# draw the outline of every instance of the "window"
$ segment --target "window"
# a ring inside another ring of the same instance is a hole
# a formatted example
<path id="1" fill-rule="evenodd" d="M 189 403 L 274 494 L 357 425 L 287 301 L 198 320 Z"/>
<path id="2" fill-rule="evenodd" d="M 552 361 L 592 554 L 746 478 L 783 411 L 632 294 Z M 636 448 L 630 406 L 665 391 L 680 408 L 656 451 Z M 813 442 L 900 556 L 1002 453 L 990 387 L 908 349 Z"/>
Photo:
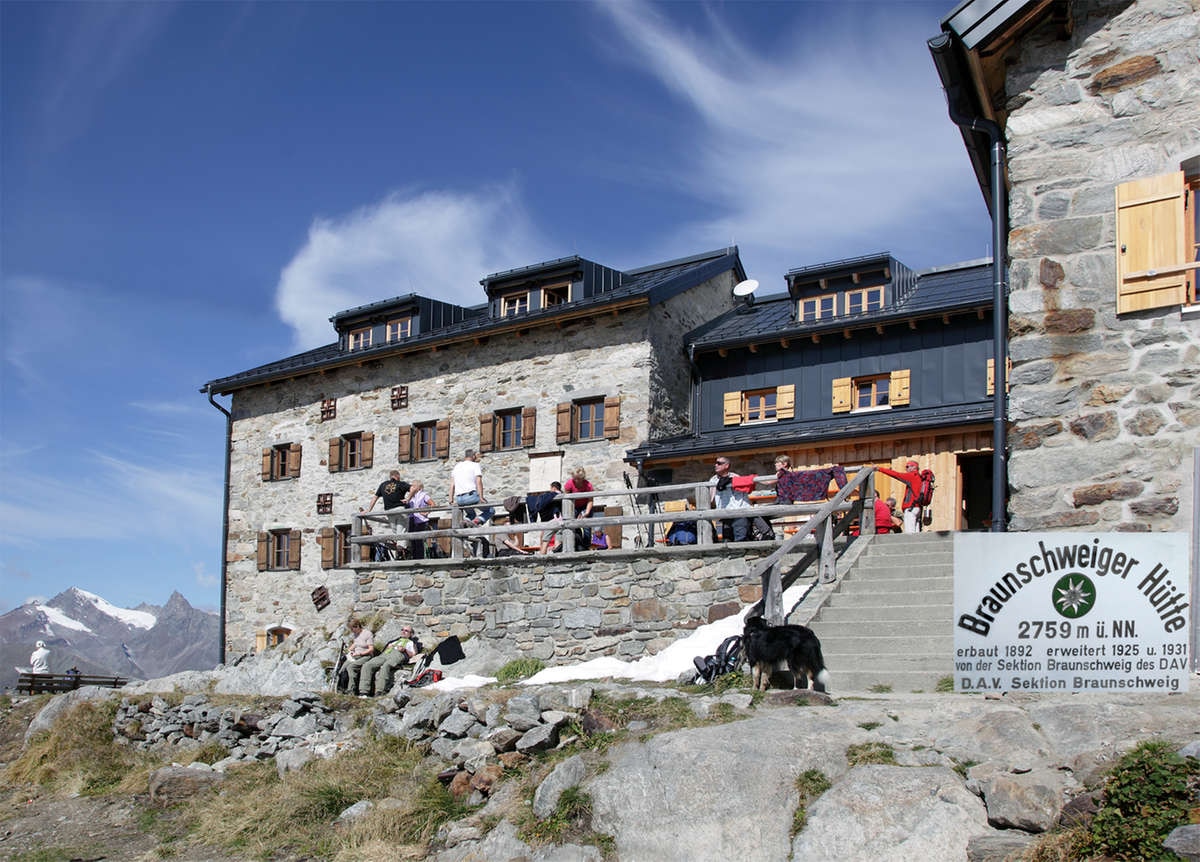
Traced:
<path id="1" fill-rule="evenodd" d="M 397 455 L 399 462 L 404 463 L 449 458 L 449 420 L 438 420 L 420 423 L 410 426 L 400 426 L 399 431 L 398 451 Z"/>
<path id="2" fill-rule="evenodd" d="M 501 316 L 506 317 L 524 314 L 528 312 L 529 308 L 529 293 L 527 292 L 506 296 L 501 299 Z"/>
<path id="3" fill-rule="evenodd" d="M 910 370 L 902 369 L 887 374 L 839 378 L 833 381 L 832 412 L 839 413 L 904 406 L 910 404 Z"/>
<path id="4" fill-rule="evenodd" d="M 1200 188 L 1200 166 L 1189 159 L 1185 170 L 1122 184 L 1116 188 L 1116 242 L 1118 283 L 1117 296 L 1117 313 L 1124 313 L 1197 302 L 1197 270 L 1200 266 L 1200 217 L 1197 213 L 1197 193 Z"/>
<path id="5" fill-rule="evenodd" d="M 412 322 L 411 316 L 389 320 L 386 325 L 386 340 L 388 343 L 411 338 Z"/>
<path id="6" fill-rule="evenodd" d="M 348 346 L 351 351 L 364 349 L 370 347 L 372 343 L 372 331 L 370 327 L 365 327 L 350 331 L 348 338 Z"/>
<path id="7" fill-rule="evenodd" d="M 323 569 L 348 567 L 355 560 L 370 561 L 370 544 L 359 544 L 357 551 L 351 542 L 352 528 L 348 523 L 323 528 L 319 531 L 318 540 L 321 547 L 321 565 Z M 314 603 L 316 603 L 316 595 L 314 590 Z"/>
<path id="8" fill-rule="evenodd" d="M 886 376 L 878 377 L 854 378 L 853 383 L 855 409 L 867 409 L 877 407 L 886 407 L 889 403 L 889 387 L 890 377 Z"/>
<path id="9" fill-rule="evenodd" d="M 541 290 L 541 308 L 548 308 L 564 304 L 570 301 L 570 282 L 566 282 L 557 284 L 544 286 Z"/>
<path id="10" fill-rule="evenodd" d="M 284 443 L 262 449 L 262 481 L 275 481 L 300 477 L 302 446 L 297 443 Z"/>
<path id="11" fill-rule="evenodd" d="M 480 440 L 479 451 L 508 450 L 534 447 L 536 435 L 536 408 L 526 407 L 505 410 L 480 415 Z"/>
<path id="12" fill-rule="evenodd" d="M 259 533 L 257 560 L 259 571 L 272 570 L 296 570 L 300 568 L 301 531 L 288 528 L 281 528 Z"/>
<path id="13" fill-rule="evenodd" d="M 317 514 L 331 514 L 333 507 L 333 493 L 322 493 L 317 495 L 316 508 Z"/>
<path id="14" fill-rule="evenodd" d="M 327 421 L 336 418 L 337 408 L 336 399 L 328 399 L 322 398 L 321 409 L 321 421 Z"/>
<path id="15" fill-rule="evenodd" d="M 329 439 L 328 472 L 339 472 L 366 469 L 373 465 L 373 434 L 369 432 L 356 432 Z"/>
<path id="16" fill-rule="evenodd" d="M 391 394 L 391 409 L 396 410 L 403 409 L 408 407 L 408 386 L 402 385 L 392 387 Z"/>
<path id="17" fill-rule="evenodd" d="M 581 399 L 577 401 L 560 403 L 556 410 L 556 442 L 560 443 L 610 439 L 617 439 L 620 435 L 620 396 Z"/>
<path id="18" fill-rule="evenodd" d="M 724 425 L 738 425 L 746 423 L 760 423 L 795 418 L 795 388 L 794 383 L 778 387 L 726 392 L 724 396 Z"/>
<path id="19" fill-rule="evenodd" d="M 883 286 L 877 286 L 846 291 L 846 314 L 852 315 L 881 309 L 883 304 Z"/>
<path id="20" fill-rule="evenodd" d="M 830 295 L 800 300 L 800 322 L 807 323 L 834 316 L 836 312 L 835 296 Z"/>

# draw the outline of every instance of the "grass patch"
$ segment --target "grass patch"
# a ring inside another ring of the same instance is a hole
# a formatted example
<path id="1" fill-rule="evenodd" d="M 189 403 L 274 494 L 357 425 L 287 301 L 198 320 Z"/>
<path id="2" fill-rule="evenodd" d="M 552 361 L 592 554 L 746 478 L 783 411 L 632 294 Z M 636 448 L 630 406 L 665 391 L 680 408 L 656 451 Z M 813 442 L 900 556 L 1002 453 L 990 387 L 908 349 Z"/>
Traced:
<path id="1" fill-rule="evenodd" d="M 896 765 L 896 760 L 894 751 L 890 745 L 878 742 L 866 742 L 848 746 L 846 753 L 847 760 L 850 766 L 875 764 Z"/>
<path id="2" fill-rule="evenodd" d="M 952 675 L 948 675 L 939 678 L 935 687 L 935 692 L 940 693 L 954 693 L 954 679 Z"/>
<path id="3" fill-rule="evenodd" d="M 794 783 L 799 796 L 797 807 L 794 813 L 790 836 L 793 838 L 801 832 L 807 823 L 807 808 L 820 796 L 832 786 L 827 776 L 819 770 L 809 769 L 799 775 Z"/>
<path id="4" fill-rule="evenodd" d="M 523 658 L 508 662 L 497 671 L 496 677 L 498 682 L 506 684 L 516 682 L 531 677 L 545 668 L 544 662 L 535 658 Z"/>
<path id="5" fill-rule="evenodd" d="M 614 837 L 593 831 L 591 824 L 593 810 L 591 796 L 578 787 L 571 787 L 562 791 L 553 814 L 541 821 L 531 817 L 519 830 L 521 839 L 534 846 L 559 845 L 566 843 L 594 845 L 609 854 L 614 848 Z"/>
<path id="6" fill-rule="evenodd" d="M 876 683 L 878 684 L 871 685 L 868 689 L 869 693 L 882 694 L 890 693 L 894 690 L 890 684 Z"/>
<path id="7" fill-rule="evenodd" d="M 97 795 L 116 790 L 143 791 L 152 761 L 149 757 L 114 743 L 112 728 L 118 704 L 115 699 L 99 701 L 87 701 L 77 704 L 57 720 L 51 729 L 35 734 L 19 757 L 8 766 L 6 778 L 10 784 L 35 784 L 63 794 Z"/>
<path id="8" fill-rule="evenodd" d="M 398 738 L 369 739 L 360 749 L 344 752 L 334 759 L 312 761 L 303 768 L 279 778 L 272 763 L 254 764 L 234 770 L 210 796 L 192 800 L 185 815 L 192 834 L 204 842 L 259 858 L 294 855 L 330 858 L 338 851 L 350 852 L 382 842 L 397 845 L 427 845 L 442 824 L 465 815 L 469 809 L 457 802 L 436 778 L 436 770 L 415 747 Z M 363 798 L 377 803 L 376 807 L 351 825 L 335 832 L 331 824 L 343 810 Z M 377 804 L 385 798 L 392 801 L 386 806 Z"/>
<path id="9" fill-rule="evenodd" d="M 859 727 L 865 730 L 869 731 L 877 728 L 881 726 L 881 722 L 873 721 L 868 721 L 857 724 Z"/>
<path id="10" fill-rule="evenodd" d="M 96 858 L 93 851 L 86 848 L 68 847 L 51 847 L 22 852 L 8 858 L 13 862 L 72 862 L 79 859 Z"/>

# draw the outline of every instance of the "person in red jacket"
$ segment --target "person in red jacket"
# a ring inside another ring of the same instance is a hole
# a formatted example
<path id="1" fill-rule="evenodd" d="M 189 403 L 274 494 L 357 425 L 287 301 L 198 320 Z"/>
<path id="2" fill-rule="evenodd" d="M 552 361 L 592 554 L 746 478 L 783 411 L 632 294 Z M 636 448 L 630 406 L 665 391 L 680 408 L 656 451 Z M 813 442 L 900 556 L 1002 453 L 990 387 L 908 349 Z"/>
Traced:
<path id="1" fill-rule="evenodd" d="M 902 504 L 903 532 L 908 533 L 920 532 L 924 509 L 916 504 L 917 497 L 920 491 L 921 481 L 919 462 L 910 459 L 906 465 L 906 470 L 902 472 L 883 467 L 878 468 L 878 472 L 896 479 L 904 483 L 906 487 Z"/>
<path id="2" fill-rule="evenodd" d="M 876 534 L 884 534 L 900 531 L 901 523 L 894 513 L 896 502 L 894 498 L 890 497 L 885 500 L 884 498 L 876 497 L 874 505 L 876 529 Z"/>

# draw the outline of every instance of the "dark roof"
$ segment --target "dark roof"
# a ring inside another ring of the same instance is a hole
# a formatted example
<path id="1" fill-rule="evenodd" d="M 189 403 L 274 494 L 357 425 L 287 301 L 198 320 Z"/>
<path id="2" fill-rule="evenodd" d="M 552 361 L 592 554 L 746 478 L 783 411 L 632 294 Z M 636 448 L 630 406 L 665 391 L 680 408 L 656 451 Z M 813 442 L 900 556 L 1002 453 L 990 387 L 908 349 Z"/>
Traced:
<path id="1" fill-rule="evenodd" d="M 221 394 L 272 380 L 277 380 L 345 363 L 357 363 L 367 359 L 484 335 L 492 330 L 509 329 L 516 323 L 529 327 L 559 318 L 575 316 L 583 309 L 597 310 L 612 305 L 643 301 L 650 305 L 658 304 L 726 270 L 733 269 L 738 281 L 746 278 L 737 247 L 733 246 L 623 272 L 621 285 L 612 290 L 590 297 L 520 316 L 519 321 L 511 317 L 494 318 L 482 313 L 401 342 L 381 344 L 364 350 L 346 351 L 334 343 L 232 375 L 207 382 L 199 391 Z M 362 306 L 334 314 L 331 321 L 362 314 L 365 310 L 385 307 L 410 297 L 400 297 Z M 538 263 L 533 269 L 546 266 Z"/>
<path id="2" fill-rule="evenodd" d="M 881 323 L 920 318 L 968 308 L 990 308 L 993 303 L 992 269 L 990 260 L 981 260 L 920 272 L 913 290 L 901 301 L 878 310 L 851 316 L 841 316 L 808 323 L 796 322 L 796 302 L 787 295 L 772 295 L 732 310 L 687 334 L 687 341 L 695 352 L 742 346 L 752 343 L 792 336 L 838 332 L 848 328 L 870 327 Z M 789 274 L 802 271 L 793 269 Z"/>
<path id="3" fill-rule="evenodd" d="M 696 457 L 718 452 L 735 453 L 740 450 L 777 448 L 866 435 L 893 432 L 896 428 L 897 417 L 890 410 L 856 415 L 845 415 L 807 422 L 746 426 L 736 430 L 725 429 L 696 435 L 685 435 L 657 440 L 627 451 L 626 459 L 629 463 Z M 908 410 L 903 411 L 903 425 L 905 432 L 929 430 L 991 420 L 993 408 L 989 402 Z"/>

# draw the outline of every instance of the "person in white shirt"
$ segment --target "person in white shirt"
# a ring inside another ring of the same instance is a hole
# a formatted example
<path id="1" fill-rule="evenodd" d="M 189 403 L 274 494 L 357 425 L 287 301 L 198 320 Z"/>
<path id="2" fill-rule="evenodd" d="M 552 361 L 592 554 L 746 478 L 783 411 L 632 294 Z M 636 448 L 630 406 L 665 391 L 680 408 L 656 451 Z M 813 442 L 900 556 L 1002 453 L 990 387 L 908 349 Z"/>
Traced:
<path id="1" fill-rule="evenodd" d="M 730 509 L 749 509 L 751 505 L 748 495 L 745 491 L 736 490 L 733 486 L 733 479 L 740 475 L 731 471 L 729 458 L 718 456 L 715 461 L 715 472 L 708 483 L 712 489 L 711 503 L 715 508 Z M 745 542 L 749 537 L 750 521 L 748 516 L 743 516 L 720 521 L 723 541 Z"/>
<path id="2" fill-rule="evenodd" d="M 375 654 L 374 635 L 370 630 L 365 628 L 359 618 L 355 618 L 350 621 L 349 627 L 354 637 L 348 652 L 348 660 L 345 667 L 348 678 L 347 691 L 352 694 L 358 690 L 362 669 Z"/>
<path id="3" fill-rule="evenodd" d="M 50 653 L 44 641 L 38 640 L 35 645 L 35 649 L 30 657 L 31 671 L 36 674 L 46 674 L 50 673 L 49 666 L 49 659 Z"/>
<path id="4" fill-rule="evenodd" d="M 479 453 L 472 449 L 466 449 L 464 459 L 452 468 L 451 483 L 451 495 L 456 504 L 464 509 L 464 514 L 476 527 L 491 520 L 495 511 L 494 507 L 484 505 L 477 515 L 475 505 L 486 504 Z"/>

